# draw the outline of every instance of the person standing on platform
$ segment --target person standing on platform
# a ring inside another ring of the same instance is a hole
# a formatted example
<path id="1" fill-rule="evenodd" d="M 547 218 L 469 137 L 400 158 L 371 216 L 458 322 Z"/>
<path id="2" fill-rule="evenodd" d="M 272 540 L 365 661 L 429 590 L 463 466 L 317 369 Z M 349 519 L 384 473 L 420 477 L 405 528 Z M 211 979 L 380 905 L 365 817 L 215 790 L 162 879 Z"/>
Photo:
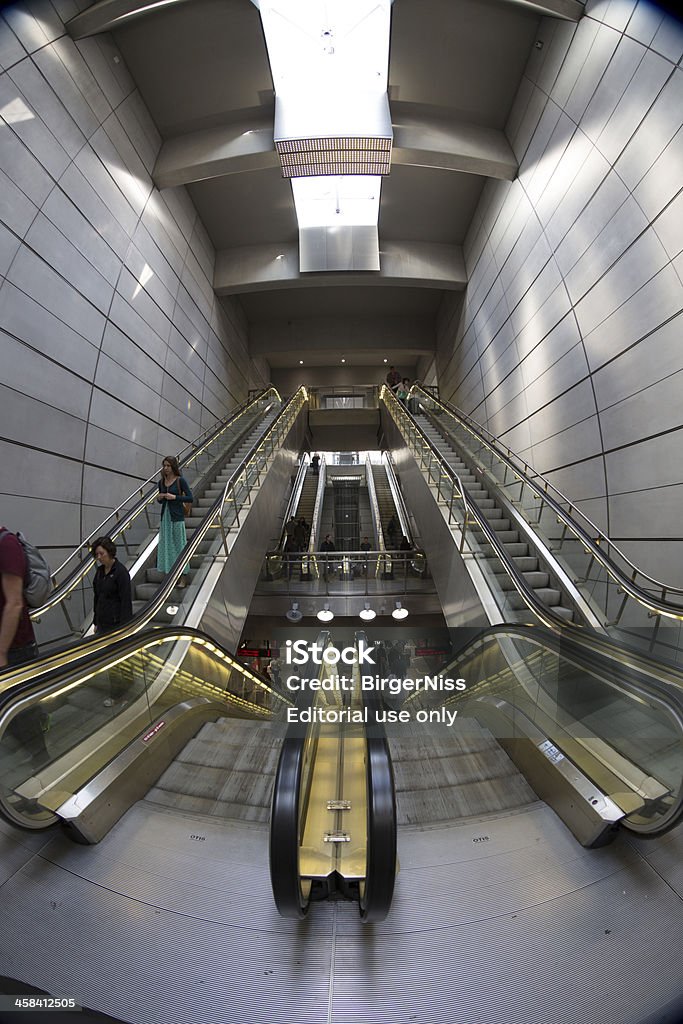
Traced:
<path id="1" fill-rule="evenodd" d="M 386 385 L 395 393 L 401 381 L 401 375 L 392 364 L 386 377 Z"/>
<path id="2" fill-rule="evenodd" d="M 192 493 L 187 482 L 181 473 L 177 459 L 167 456 L 163 460 L 157 500 L 162 506 L 157 559 L 157 570 L 167 574 L 187 544 L 187 539 L 184 518 L 183 503 L 192 503 L 193 499 Z M 182 578 L 177 585 L 181 588 L 186 587 L 186 580 Z M 189 564 L 183 569 L 183 575 L 189 574 L 190 568 Z"/>

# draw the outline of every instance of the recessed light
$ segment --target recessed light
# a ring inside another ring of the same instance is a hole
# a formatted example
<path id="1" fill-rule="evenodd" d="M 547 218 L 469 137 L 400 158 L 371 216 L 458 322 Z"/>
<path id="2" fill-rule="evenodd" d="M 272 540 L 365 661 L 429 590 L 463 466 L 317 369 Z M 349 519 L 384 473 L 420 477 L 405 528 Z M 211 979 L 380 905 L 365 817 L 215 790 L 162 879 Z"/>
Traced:
<path id="1" fill-rule="evenodd" d="M 389 361 L 387 360 L 389 359 L 385 358 L 384 357 L 383 361 L 385 364 Z"/>
<path id="2" fill-rule="evenodd" d="M 303 360 L 299 360 L 299 365 L 303 365 L 304 361 Z"/>
<path id="3" fill-rule="evenodd" d="M 346 362 L 345 358 L 342 358 L 341 361 L 341 363 L 345 363 Z"/>
<path id="4" fill-rule="evenodd" d="M 326 602 L 323 608 L 317 613 L 317 617 L 320 621 L 325 622 L 331 621 L 334 617 L 334 613 L 330 609 L 329 603 Z"/>
<path id="5" fill-rule="evenodd" d="M 396 601 L 394 610 L 392 612 L 392 618 L 399 620 L 403 619 L 407 617 L 409 613 L 407 609 L 403 608 L 400 601 Z"/>

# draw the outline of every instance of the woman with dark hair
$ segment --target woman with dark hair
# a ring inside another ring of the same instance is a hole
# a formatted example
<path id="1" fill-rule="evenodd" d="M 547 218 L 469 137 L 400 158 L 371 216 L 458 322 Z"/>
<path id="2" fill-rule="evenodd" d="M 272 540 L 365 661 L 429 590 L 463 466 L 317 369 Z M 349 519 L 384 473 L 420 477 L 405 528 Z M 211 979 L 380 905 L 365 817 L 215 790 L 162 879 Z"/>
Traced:
<path id="1" fill-rule="evenodd" d="M 93 620 L 96 636 L 114 630 L 128 622 L 133 617 L 130 575 L 126 567 L 116 559 L 116 546 L 109 537 L 103 536 L 94 541 L 91 547 L 92 555 L 99 564 L 93 581 L 94 595 L 94 611 Z"/>
<path id="2" fill-rule="evenodd" d="M 93 621 L 96 635 L 101 635 L 117 629 L 132 619 L 133 615 L 130 574 L 127 569 L 116 558 L 116 546 L 110 537 L 103 536 L 94 541 L 91 547 L 91 552 L 98 564 L 93 582 L 94 594 L 94 608 Z M 112 707 L 123 700 L 123 696 L 128 687 L 128 682 L 119 678 L 116 668 L 101 673 L 101 680 L 109 687 L 109 695 L 104 701 L 104 707 Z"/>
<path id="3" fill-rule="evenodd" d="M 164 573 L 168 573 L 187 543 L 183 504 L 193 502 L 192 493 L 186 480 L 181 474 L 178 462 L 174 457 L 164 457 L 157 500 L 162 506 L 157 559 L 157 569 Z M 181 579 L 178 586 L 182 588 L 186 586 L 186 579 Z M 189 563 L 183 571 L 183 575 L 190 573 Z"/>

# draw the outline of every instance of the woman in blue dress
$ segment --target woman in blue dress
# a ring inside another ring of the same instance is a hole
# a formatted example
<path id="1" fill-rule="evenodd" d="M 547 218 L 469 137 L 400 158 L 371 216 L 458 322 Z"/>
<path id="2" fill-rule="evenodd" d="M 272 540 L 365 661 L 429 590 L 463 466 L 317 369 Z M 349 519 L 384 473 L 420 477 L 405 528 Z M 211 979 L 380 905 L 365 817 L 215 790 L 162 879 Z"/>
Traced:
<path id="1" fill-rule="evenodd" d="M 181 474 L 178 462 L 174 457 L 164 457 L 157 500 L 162 505 L 157 560 L 157 569 L 164 573 L 168 573 L 187 543 L 183 506 L 185 502 L 192 503 L 193 499 L 192 493 L 186 480 Z M 186 579 L 181 579 L 177 585 L 182 588 L 186 586 Z M 183 571 L 183 575 L 189 574 L 190 568 L 189 563 Z"/>

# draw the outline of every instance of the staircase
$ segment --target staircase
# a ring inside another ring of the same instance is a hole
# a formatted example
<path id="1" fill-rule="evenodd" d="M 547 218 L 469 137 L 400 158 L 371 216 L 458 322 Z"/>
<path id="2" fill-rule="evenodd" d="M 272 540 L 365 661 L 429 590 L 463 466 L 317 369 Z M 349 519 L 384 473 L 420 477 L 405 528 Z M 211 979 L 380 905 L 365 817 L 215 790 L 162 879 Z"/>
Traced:
<path id="1" fill-rule="evenodd" d="M 269 723 L 238 719 L 223 718 L 205 724 L 195 738 L 191 740 L 148 793 L 144 802 L 164 806 L 185 812 L 207 814 L 222 818 L 265 823 L 269 820 L 273 786 L 279 758 L 281 738 Z"/>
<path id="2" fill-rule="evenodd" d="M 529 586 L 534 590 L 538 599 L 556 615 L 567 621 L 572 621 L 574 617 L 573 609 L 562 603 L 564 595 L 558 586 L 554 585 L 549 572 L 544 568 L 536 554 L 511 521 L 499 499 L 491 495 L 475 472 L 466 452 L 462 449 L 456 450 L 456 441 L 449 435 L 447 439 L 428 416 L 423 413 L 415 416 L 416 423 L 447 463 L 458 475 L 468 495 L 475 502 Z M 512 620 L 528 618 L 528 611 L 522 598 L 516 591 L 513 583 L 482 531 L 475 526 L 470 529 L 480 547 L 482 553 L 491 566 L 501 591 L 505 592 L 508 606 L 514 612 L 523 612 L 520 616 L 514 615 Z"/>

